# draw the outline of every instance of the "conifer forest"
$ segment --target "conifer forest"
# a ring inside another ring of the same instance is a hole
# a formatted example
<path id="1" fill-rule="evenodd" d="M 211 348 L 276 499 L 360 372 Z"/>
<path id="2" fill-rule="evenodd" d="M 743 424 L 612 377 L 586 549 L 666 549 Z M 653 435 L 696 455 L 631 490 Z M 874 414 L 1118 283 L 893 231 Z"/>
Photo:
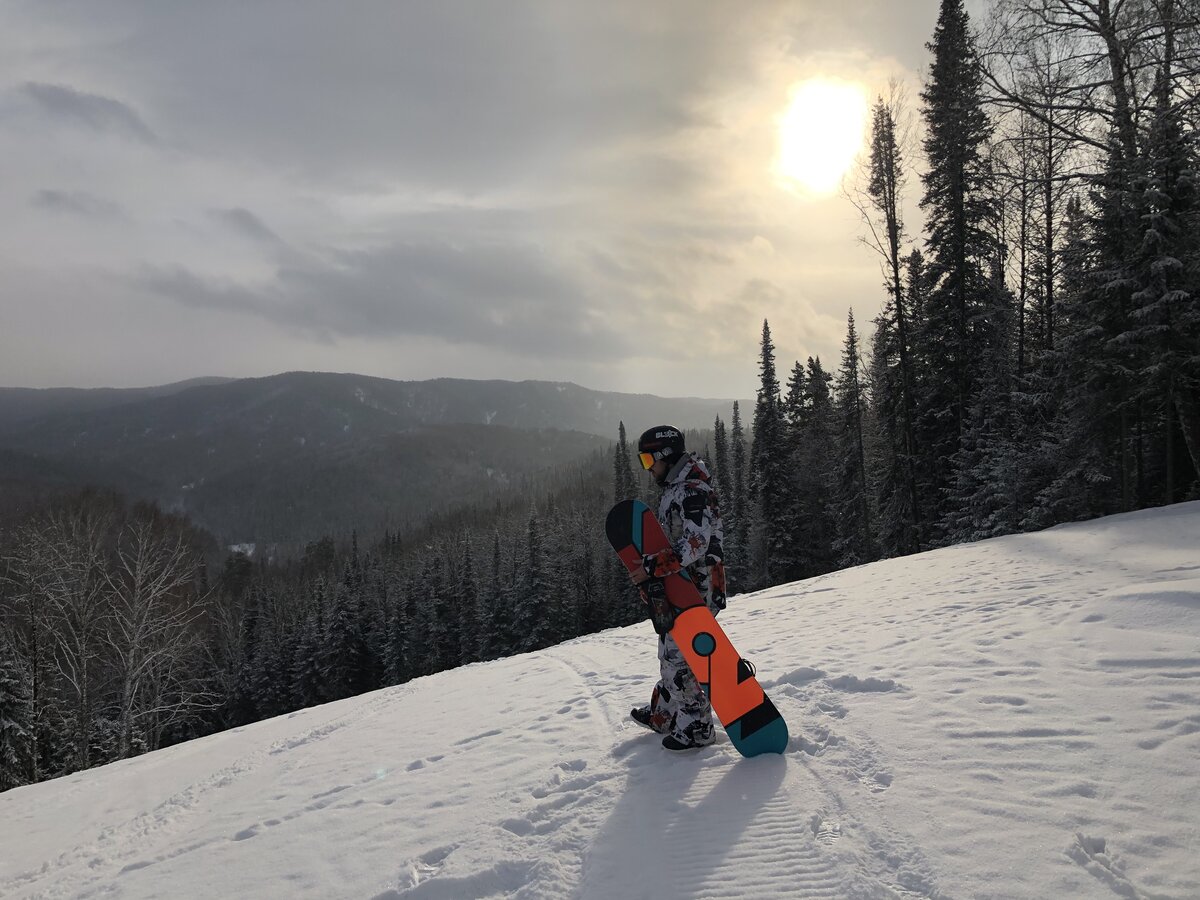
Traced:
<path id="1" fill-rule="evenodd" d="M 996 0 L 978 21 L 969 19 L 962 0 L 945 0 L 929 42 L 924 87 L 911 98 L 898 86 L 876 99 L 861 171 L 844 193 L 861 215 L 862 240 L 878 254 L 878 296 L 850 298 L 840 359 L 778 360 L 769 322 L 762 322 L 757 396 L 686 440 L 711 466 L 720 499 L 731 595 L 948 545 L 1200 497 L 1200 7 L 1191 0 Z M 529 651 L 643 618 L 639 602 L 603 537 L 603 517 L 614 501 L 637 495 L 654 506 L 657 490 L 634 459 L 636 434 L 654 422 L 624 422 L 611 451 L 530 479 L 518 498 L 453 512 L 404 533 L 331 535 L 292 558 L 227 553 L 184 518 L 98 490 L 54 498 L 0 524 L 0 790 L 51 778 L 221 730 L 483 660 Z M 871 321 L 855 320 L 855 306 L 881 310 Z"/>

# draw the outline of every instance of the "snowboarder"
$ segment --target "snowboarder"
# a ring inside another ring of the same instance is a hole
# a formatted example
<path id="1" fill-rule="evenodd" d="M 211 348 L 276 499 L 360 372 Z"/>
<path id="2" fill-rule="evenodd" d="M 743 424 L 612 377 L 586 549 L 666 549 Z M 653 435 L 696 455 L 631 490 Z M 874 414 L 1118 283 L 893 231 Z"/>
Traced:
<path id="1" fill-rule="evenodd" d="M 643 558 L 643 567 L 629 576 L 635 585 L 685 569 L 714 615 L 726 606 L 722 543 L 723 533 L 717 497 L 704 461 L 686 450 L 681 430 L 667 425 L 649 428 L 638 440 L 638 458 L 643 468 L 649 471 L 663 490 L 657 516 L 673 547 Z M 670 634 L 659 636 L 660 680 L 653 691 L 650 705 L 632 709 L 631 715 L 638 723 L 664 734 L 663 746 L 675 752 L 713 744 L 715 736 L 710 702 Z"/>

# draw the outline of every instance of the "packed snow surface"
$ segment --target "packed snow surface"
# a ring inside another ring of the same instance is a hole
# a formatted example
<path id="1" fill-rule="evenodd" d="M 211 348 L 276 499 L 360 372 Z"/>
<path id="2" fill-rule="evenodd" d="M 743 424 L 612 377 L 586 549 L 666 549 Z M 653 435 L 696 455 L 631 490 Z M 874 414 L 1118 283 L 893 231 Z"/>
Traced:
<path id="1" fill-rule="evenodd" d="M 257 724 L 63 779 L 0 794 L 0 895 L 7 897 L 323 897 L 380 898 L 559 897 L 600 898 L 1197 898 L 1200 888 L 1200 502 L 931 552 L 734 598 L 721 621 L 787 719 L 793 737 L 785 755 L 740 759 L 723 734 L 715 746 L 678 757 L 628 718 L 628 709 L 647 700 L 656 670 L 654 636 L 648 624 L 607 632 L 532 654 L 465 668 Z"/>

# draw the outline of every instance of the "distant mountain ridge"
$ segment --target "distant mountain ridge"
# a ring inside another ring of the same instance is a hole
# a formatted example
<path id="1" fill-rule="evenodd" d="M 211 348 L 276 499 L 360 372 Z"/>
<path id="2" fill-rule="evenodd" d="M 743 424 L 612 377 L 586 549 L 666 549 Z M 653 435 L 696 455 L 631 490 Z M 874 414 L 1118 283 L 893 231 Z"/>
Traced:
<path id="1" fill-rule="evenodd" d="M 196 386 L 224 384 L 236 379 L 215 377 L 202 377 L 166 385 L 141 388 L 52 388 L 46 389 L 24 388 L 0 388 L 0 433 L 18 425 L 56 414 L 72 414 L 106 409 L 155 397 L 172 395 Z"/>
<path id="2" fill-rule="evenodd" d="M 709 429 L 717 415 L 729 418 L 733 401 L 657 397 L 594 391 L 571 383 L 447 380 L 404 382 L 359 375 L 293 372 L 269 377 L 225 381 L 216 379 L 131 391 L 71 392 L 0 389 L 0 447 L 36 476 L 39 461 L 62 485 L 65 473 L 80 472 L 80 480 L 110 486 L 188 514 L 229 542 L 300 542 L 356 528 L 413 526 L 429 515 L 516 490 L 527 476 L 571 463 L 610 446 L 624 420 L 632 437 L 648 426 L 667 421 L 685 429 Z"/>
<path id="3" fill-rule="evenodd" d="M 631 432 L 665 421 L 686 429 L 710 428 L 716 415 L 728 418 L 734 401 L 596 391 L 569 382 L 482 380 L 444 378 L 422 381 L 400 381 L 353 374 L 292 372 L 260 378 L 236 379 L 206 378 L 157 387 L 136 389 L 34 389 L 0 388 L 0 432 L 22 430 L 41 420 L 124 409 L 134 417 L 142 414 L 143 404 L 162 401 L 149 410 L 165 410 L 178 400 L 184 410 L 231 402 L 235 396 L 251 406 L 288 393 L 305 393 L 340 406 L 350 398 L 391 416 L 398 427 L 453 424 L 494 424 L 520 428 L 551 428 L 582 431 L 612 438 L 622 418 Z"/>

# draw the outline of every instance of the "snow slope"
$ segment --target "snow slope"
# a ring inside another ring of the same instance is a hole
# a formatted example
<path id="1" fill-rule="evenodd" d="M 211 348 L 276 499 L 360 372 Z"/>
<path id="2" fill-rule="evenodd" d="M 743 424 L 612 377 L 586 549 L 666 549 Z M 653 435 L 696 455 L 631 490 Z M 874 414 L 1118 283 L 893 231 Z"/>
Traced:
<path id="1" fill-rule="evenodd" d="M 0 794 L 0 892 L 1 896 L 464 898 L 468 897 L 1111 898 L 1200 898 L 1200 502 L 931 552 L 736 598 L 721 620 L 789 721 L 793 738 L 785 756 L 741 760 L 724 737 L 700 753 L 674 757 L 626 717 L 654 683 L 654 637 L 648 624 L 580 639 L 542 652 L 465 668 L 243 728 L 49 783 Z"/>

